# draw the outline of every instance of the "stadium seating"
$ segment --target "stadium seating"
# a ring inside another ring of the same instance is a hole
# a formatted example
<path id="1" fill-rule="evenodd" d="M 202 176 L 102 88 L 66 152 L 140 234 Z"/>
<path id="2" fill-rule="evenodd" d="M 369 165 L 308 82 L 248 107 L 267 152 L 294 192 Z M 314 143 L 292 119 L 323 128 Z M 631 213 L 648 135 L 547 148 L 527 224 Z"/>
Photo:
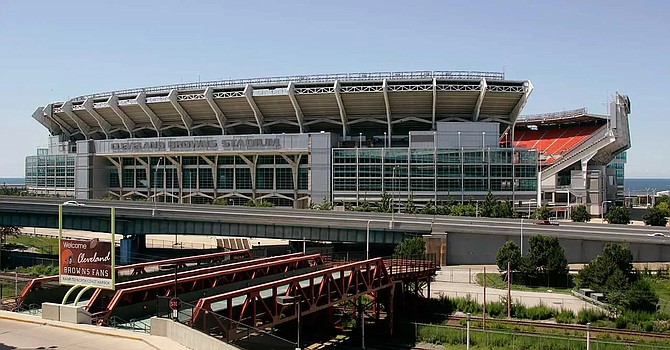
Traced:
<path id="1" fill-rule="evenodd" d="M 581 125 L 577 126 L 564 128 L 545 128 L 537 130 L 523 130 L 515 142 L 515 147 L 537 149 L 542 156 L 544 163 L 552 163 L 564 153 L 575 147 L 584 141 L 600 128 L 602 125 Z"/>

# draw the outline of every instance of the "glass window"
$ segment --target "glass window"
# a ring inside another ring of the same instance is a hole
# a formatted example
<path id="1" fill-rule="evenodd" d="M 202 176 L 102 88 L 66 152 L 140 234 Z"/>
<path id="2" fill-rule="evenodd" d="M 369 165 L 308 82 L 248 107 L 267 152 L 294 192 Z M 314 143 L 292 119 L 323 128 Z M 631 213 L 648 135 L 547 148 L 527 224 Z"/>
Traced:
<path id="1" fill-rule="evenodd" d="M 460 163 L 460 152 L 457 150 L 450 150 L 440 149 L 442 150 L 438 150 L 437 157 L 437 162 L 440 163 Z"/>
<path id="2" fill-rule="evenodd" d="M 252 189 L 252 185 L 250 169 L 248 168 L 237 168 L 235 169 L 236 175 L 236 189 Z"/>
<path id="3" fill-rule="evenodd" d="M 359 177 L 381 177 L 382 171 L 382 166 L 380 165 L 359 165 L 358 169 L 359 167 L 358 173 Z"/>
<path id="4" fill-rule="evenodd" d="M 214 183 L 211 169 L 209 168 L 201 168 L 198 173 L 199 179 L 199 188 L 202 189 L 213 189 L 214 187 Z"/>
<path id="5" fill-rule="evenodd" d="M 384 162 L 387 163 L 407 163 L 408 159 L 408 149 L 385 149 L 384 152 Z"/>
<path id="6" fill-rule="evenodd" d="M 363 179 L 359 179 L 359 191 L 381 191 L 382 187 L 382 179 L 380 178 L 376 178 L 372 179 L 368 178 L 361 178 Z"/>
<path id="7" fill-rule="evenodd" d="M 257 164 L 274 164 L 274 156 L 272 155 L 261 155 L 258 157 Z"/>
<path id="8" fill-rule="evenodd" d="M 109 174 L 109 187 L 113 188 L 117 188 L 120 187 L 119 184 L 118 171 L 115 167 L 114 169 L 110 169 Z"/>
<path id="9" fill-rule="evenodd" d="M 384 168 L 384 178 L 403 177 L 407 177 L 408 175 L 408 166 L 406 165 L 385 165 Z"/>
<path id="10" fill-rule="evenodd" d="M 440 177 L 461 177 L 461 166 L 459 165 L 438 165 L 437 168 L 437 176 Z"/>
<path id="11" fill-rule="evenodd" d="M 257 168 L 256 173 L 256 183 L 257 189 L 273 189 L 274 177 L 274 168 Z"/>
<path id="12" fill-rule="evenodd" d="M 234 164 L 235 162 L 235 157 L 233 156 L 219 156 L 218 159 L 218 163 L 219 165 L 226 164 Z"/>
<path id="13" fill-rule="evenodd" d="M 420 149 L 413 149 L 415 150 L 411 150 L 411 162 L 414 163 L 433 163 L 434 161 L 434 151 L 432 150 Z"/>
<path id="14" fill-rule="evenodd" d="M 516 166 L 515 167 L 515 177 L 520 178 L 528 177 L 535 178 L 536 176 L 536 167 L 533 165 L 518 165 Z"/>
<path id="15" fill-rule="evenodd" d="M 388 178 L 388 177 L 384 179 L 384 189 L 386 192 L 390 192 L 407 191 L 407 189 L 408 183 L 407 178 L 398 177 L 394 178 Z"/>
<path id="16" fill-rule="evenodd" d="M 355 165 L 340 165 L 338 164 L 333 166 L 334 172 L 334 177 L 356 177 L 357 171 L 357 166 Z"/>
<path id="17" fill-rule="evenodd" d="M 464 177 L 487 177 L 487 166 L 485 165 L 464 165 Z"/>
<path id="18" fill-rule="evenodd" d="M 182 165 L 198 165 L 198 158 L 200 157 L 188 156 L 184 156 L 186 157 L 182 157 Z M 203 162 L 204 164 L 204 161 Z"/>
<path id="19" fill-rule="evenodd" d="M 148 183 L 147 179 L 146 170 L 143 168 L 139 169 L 136 169 L 136 187 L 140 188 L 143 187 L 148 187 Z"/>
<path id="20" fill-rule="evenodd" d="M 293 185 L 292 168 L 275 168 L 276 180 L 276 188 L 279 190 L 293 190 Z"/>
<path id="21" fill-rule="evenodd" d="M 334 158 L 333 162 L 337 164 L 338 163 L 356 163 L 356 150 L 354 149 L 335 149 L 333 152 Z M 302 158 L 306 158 L 304 155 Z"/>
<path id="22" fill-rule="evenodd" d="M 358 149 L 359 153 L 359 163 L 363 164 L 366 163 L 382 163 L 382 150 L 380 149 Z"/>
<path id="23" fill-rule="evenodd" d="M 184 169 L 182 173 L 183 175 L 183 188 L 186 189 L 196 189 L 197 187 L 197 169 Z"/>
<path id="24" fill-rule="evenodd" d="M 434 190 L 435 180 L 433 179 L 429 179 L 425 178 L 427 179 L 411 179 L 410 182 L 411 190 L 414 191 L 432 191 Z"/>
<path id="25" fill-rule="evenodd" d="M 125 188 L 133 188 L 135 183 L 134 176 L 134 170 L 132 169 L 123 169 L 122 176 L 122 186 Z"/>
<path id="26" fill-rule="evenodd" d="M 218 169 L 218 188 L 221 189 L 226 189 L 230 190 L 233 189 L 233 173 L 234 169 L 230 168 L 222 168 Z"/>
<path id="27" fill-rule="evenodd" d="M 298 173 L 298 189 L 303 190 L 308 190 L 309 188 L 309 168 L 305 167 L 300 167 Z"/>
<path id="28" fill-rule="evenodd" d="M 438 191 L 461 191 L 461 180 L 459 179 L 443 178 L 438 178 L 437 181 L 437 187 Z"/>
<path id="29" fill-rule="evenodd" d="M 356 180 L 354 179 L 334 179 L 333 184 L 334 190 L 337 191 L 356 191 Z"/>
<path id="30" fill-rule="evenodd" d="M 411 165 L 411 176 L 414 177 L 434 177 L 435 175 L 435 170 L 433 165 Z"/>
<path id="31" fill-rule="evenodd" d="M 463 180 L 464 190 L 467 191 L 486 191 L 487 189 L 487 181 L 484 179 L 465 179 Z"/>

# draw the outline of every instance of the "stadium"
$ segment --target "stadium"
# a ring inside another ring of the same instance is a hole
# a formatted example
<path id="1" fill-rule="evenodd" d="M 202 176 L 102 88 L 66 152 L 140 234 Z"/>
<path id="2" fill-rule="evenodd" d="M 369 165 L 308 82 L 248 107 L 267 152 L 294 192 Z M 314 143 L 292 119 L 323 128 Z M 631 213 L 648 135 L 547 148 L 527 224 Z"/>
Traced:
<path id="1" fill-rule="evenodd" d="M 508 80 L 503 73 L 463 71 L 420 71 L 414 72 L 334 74 L 229 80 L 151 87 L 86 95 L 37 108 L 32 117 L 49 130 L 49 147 L 37 149 L 37 155 L 26 157 L 26 187 L 36 193 L 61 195 L 80 199 L 109 198 L 178 203 L 220 203 L 239 206 L 251 201 L 267 201 L 275 205 L 302 208 L 324 201 L 355 206 L 390 195 L 398 210 L 410 201 L 419 205 L 431 202 L 481 200 L 489 191 L 497 197 L 511 201 L 519 209 L 545 203 L 560 211 L 577 204 L 586 204 L 593 215 L 599 214 L 603 204 L 622 200 L 624 151 L 630 147 L 628 120 L 630 104 L 627 96 L 615 94 L 607 115 L 589 114 L 585 109 L 537 115 L 520 115 L 534 88 L 529 80 Z"/>

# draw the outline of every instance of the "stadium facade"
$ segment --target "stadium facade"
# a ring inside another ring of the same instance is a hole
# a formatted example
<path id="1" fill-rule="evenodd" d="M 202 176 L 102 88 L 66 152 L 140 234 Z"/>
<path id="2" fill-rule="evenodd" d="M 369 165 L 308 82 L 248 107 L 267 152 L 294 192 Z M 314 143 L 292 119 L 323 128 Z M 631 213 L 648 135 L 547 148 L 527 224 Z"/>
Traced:
<path id="1" fill-rule="evenodd" d="M 83 96 L 37 108 L 32 117 L 50 130 L 49 146 L 26 158 L 26 185 L 33 191 L 85 199 L 107 197 L 181 203 L 206 203 L 216 201 L 240 206 L 250 200 L 265 200 L 281 206 L 305 207 L 324 201 L 354 205 L 381 199 L 384 193 L 391 195 L 397 207 L 411 200 L 417 204 L 455 200 L 481 199 L 489 192 L 514 202 L 517 207 L 542 203 L 568 207 L 576 203 L 591 204 L 593 213 L 607 197 L 616 200 L 616 187 L 608 186 L 612 172 L 606 165 L 629 146 L 628 125 L 629 102 L 626 96 L 616 94 L 609 116 L 596 116 L 585 113 L 559 114 L 519 117 L 534 87 L 529 81 L 506 80 L 503 73 L 459 71 L 423 71 L 419 72 L 341 74 L 218 81 L 143 88 Z M 550 137 L 565 141 L 562 147 L 545 148 Z M 571 130 L 547 133 L 544 129 Z"/>

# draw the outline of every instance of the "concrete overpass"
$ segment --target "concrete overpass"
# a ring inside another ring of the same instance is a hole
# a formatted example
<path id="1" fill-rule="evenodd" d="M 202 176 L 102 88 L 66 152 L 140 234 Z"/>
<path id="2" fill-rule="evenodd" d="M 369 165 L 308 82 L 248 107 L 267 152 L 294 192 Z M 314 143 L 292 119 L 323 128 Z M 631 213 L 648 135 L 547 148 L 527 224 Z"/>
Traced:
<path id="1" fill-rule="evenodd" d="M 451 264 L 493 263 L 498 248 L 507 240 L 519 241 L 523 226 L 524 248 L 528 249 L 528 236 L 539 235 L 558 236 L 570 262 L 586 262 L 601 252 L 604 242 L 612 241 L 629 242 L 636 261 L 670 261 L 670 239 L 646 236 L 658 232 L 670 235 L 670 229 L 606 224 L 563 223 L 559 226 L 534 225 L 527 220 L 522 225 L 520 220 L 420 215 L 302 210 L 282 208 L 254 208 L 231 206 L 157 204 L 143 202 L 84 200 L 85 206 L 64 206 L 64 228 L 104 232 L 109 232 L 109 215 L 111 206 L 115 206 L 117 215 L 117 233 L 129 236 L 142 236 L 152 234 L 181 234 L 238 236 L 337 242 L 365 242 L 368 220 L 370 227 L 370 243 L 398 244 L 409 235 L 432 235 L 441 239 L 447 250 L 446 261 Z M 32 197 L 0 197 L 0 226 L 13 225 L 20 226 L 58 228 L 58 205 L 63 201 L 59 199 Z"/>

